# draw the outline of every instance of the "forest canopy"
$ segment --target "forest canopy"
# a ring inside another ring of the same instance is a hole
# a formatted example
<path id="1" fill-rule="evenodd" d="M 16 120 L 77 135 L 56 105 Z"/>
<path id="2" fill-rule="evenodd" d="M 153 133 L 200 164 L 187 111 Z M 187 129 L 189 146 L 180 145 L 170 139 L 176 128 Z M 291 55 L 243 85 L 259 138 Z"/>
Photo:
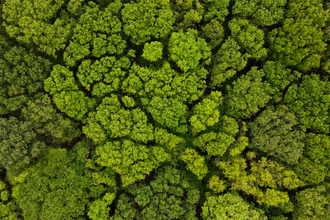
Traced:
<path id="1" fill-rule="evenodd" d="M 184 220 L 274 220 L 329 219 L 330 211 L 330 0 L 7 0 L 0 2 L 0 220 Z"/>

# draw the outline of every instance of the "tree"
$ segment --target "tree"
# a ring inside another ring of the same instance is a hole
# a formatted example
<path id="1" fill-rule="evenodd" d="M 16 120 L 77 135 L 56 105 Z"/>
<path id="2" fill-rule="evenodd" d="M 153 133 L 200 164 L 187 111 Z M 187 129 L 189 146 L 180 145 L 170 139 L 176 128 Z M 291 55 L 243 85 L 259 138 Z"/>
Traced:
<path id="1" fill-rule="evenodd" d="M 247 58 L 250 57 L 246 54 L 242 55 L 241 51 L 240 53 L 240 48 L 236 41 L 233 38 L 229 37 L 221 46 L 221 47 L 218 51 L 213 57 L 213 68 L 211 74 L 211 86 L 219 86 L 226 80 L 232 77 L 236 74 L 236 72 L 241 70 L 245 67 L 247 63 Z"/>
<path id="2" fill-rule="evenodd" d="M 303 143 L 304 136 L 303 132 L 293 128 L 298 124 L 294 114 L 284 105 L 279 105 L 275 107 L 275 108 L 271 106 L 261 113 L 253 122 L 249 124 L 249 128 L 252 137 L 250 147 L 254 149 L 260 150 L 268 155 L 273 157 L 277 160 L 291 165 L 297 164 L 299 159 L 303 155 L 304 141 Z"/>
<path id="3" fill-rule="evenodd" d="M 266 56 L 267 54 L 267 49 L 263 47 L 264 43 L 264 32 L 256 27 L 256 26 L 252 24 L 247 20 L 239 18 L 239 19 L 233 18 L 229 23 L 229 27 L 231 31 L 232 35 L 232 37 L 242 48 L 248 56 L 254 58 L 258 60 Z"/>
<path id="4" fill-rule="evenodd" d="M 187 148 L 186 148 L 184 152 L 183 151 L 180 157 L 182 161 L 183 160 L 187 164 L 187 168 L 198 177 L 198 179 L 202 180 L 208 172 L 208 170 L 207 166 L 205 162 L 205 158 L 204 157 L 199 155 L 197 151 L 195 149 Z"/>
<path id="5" fill-rule="evenodd" d="M 4 220 L 16 220 L 18 219 L 17 216 L 16 212 L 15 212 L 17 208 L 14 202 L 10 200 L 10 194 L 5 183 L 6 182 L 4 182 L 0 180 L 0 218 Z"/>
<path id="6" fill-rule="evenodd" d="M 204 0 L 206 12 L 204 16 L 204 20 L 210 21 L 209 20 L 215 19 L 221 22 L 221 23 L 224 22 L 226 17 L 229 13 L 228 6 L 229 8 L 230 0 L 225 0 L 221 2 L 214 0 Z"/>
<path id="7" fill-rule="evenodd" d="M 220 22 L 216 19 L 212 19 L 211 21 L 201 28 L 202 32 L 201 30 L 200 34 L 206 41 L 207 39 L 208 45 L 209 45 L 211 49 L 213 49 L 219 46 L 223 40 L 224 36 L 224 29 Z"/>
<path id="8" fill-rule="evenodd" d="M 144 106 L 147 106 L 147 110 L 152 116 L 156 123 L 160 125 L 160 127 L 166 127 L 176 132 L 182 133 L 186 133 L 188 130 L 187 121 L 186 116 L 187 118 L 187 113 L 188 107 L 178 100 L 176 99 L 168 98 L 170 99 L 165 98 L 161 98 L 156 96 L 154 96 L 147 105 L 145 102 L 143 102 Z"/>
<path id="9" fill-rule="evenodd" d="M 74 19 L 70 18 L 70 14 L 62 9 L 65 8 L 65 3 L 63 0 L 49 1 L 37 0 L 21 1 L 9 0 L 4 3 L 3 10 L 3 15 L 5 27 L 7 32 L 11 37 L 15 38 L 20 42 L 27 44 L 30 46 L 33 44 L 37 45 L 39 50 L 49 55 L 57 56 L 57 52 L 65 48 L 66 44 L 69 40 L 72 33 L 72 29 L 74 25 Z"/>
<path id="10" fill-rule="evenodd" d="M 155 146 L 153 147 L 148 147 L 144 145 L 138 144 L 128 140 L 121 141 L 108 142 L 102 145 L 99 145 L 96 149 L 97 163 L 103 166 L 112 168 L 116 172 L 120 174 L 122 183 L 124 187 L 125 187 L 139 180 L 143 180 L 152 170 L 159 166 L 159 164 L 167 160 L 170 156 L 160 147 Z"/>
<path id="11" fill-rule="evenodd" d="M 93 220 L 105 220 L 109 219 L 109 212 L 110 208 L 108 206 L 112 203 L 115 198 L 116 194 L 114 193 L 106 193 L 106 195 L 101 199 L 96 200 L 92 203 L 91 204 L 89 213 L 88 211 L 88 216 Z"/>
<path id="12" fill-rule="evenodd" d="M 170 166 L 166 166 L 156 170 L 156 174 L 149 184 L 143 183 L 139 184 L 135 184 L 126 191 L 133 195 L 133 199 L 130 202 L 132 204 L 126 212 L 129 213 L 136 213 L 134 218 L 140 220 L 144 219 L 148 220 L 175 219 L 189 219 L 196 220 L 196 215 L 195 206 L 199 200 L 200 196 L 199 190 L 189 180 L 182 172 Z M 130 204 L 129 201 L 126 196 L 121 196 L 118 203 L 123 204 Z M 113 219 L 122 219 L 117 217 L 121 210 L 116 209 Z"/>
<path id="13" fill-rule="evenodd" d="M 171 30 L 175 20 L 175 17 L 171 9 L 169 0 L 155 0 L 149 1 L 143 0 L 139 0 L 135 3 L 132 2 L 124 4 L 124 7 L 121 12 L 122 18 L 124 23 L 123 27 L 125 34 L 132 38 L 132 42 L 138 45 L 146 41 L 149 41 L 151 37 L 158 39 L 167 37 Z"/>
<path id="14" fill-rule="evenodd" d="M 244 75 L 239 78 L 234 82 L 232 87 L 227 86 L 228 93 L 227 102 L 228 109 L 227 114 L 235 118 L 247 118 L 258 112 L 260 108 L 264 107 L 271 98 L 272 93 L 272 89 L 268 82 L 262 81 L 262 77 L 266 74 L 261 70 L 257 70 L 257 67 L 252 67 L 252 69 Z"/>
<path id="15" fill-rule="evenodd" d="M 79 61 L 87 56 L 93 56 L 99 58 L 106 54 L 112 55 L 113 54 L 122 54 L 124 49 L 126 48 L 126 42 L 121 38 L 122 25 L 117 16 L 122 5 L 118 0 L 111 3 L 103 10 L 96 4 L 90 1 L 86 8 L 86 12 L 80 16 L 79 21 L 77 22 L 70 44 L 66 48 L 63 55 L 63 59 L 68 66 L 75 66 Z"/>
<path id="16" fill-rule="evenodd" d="M 65 117 L 61 114 L 56 112 L 56 110 L 51 103 L 50 97 L 46 94 L 39 93 L 35 96 L 35 100 L 28 102 L 26 107 L 22 111 L 21 113 L 24 119 L 25 120 L 31 122 L 33 127 L 36 132 L 43 135 L 48 138 L 51 138 L 51 143 L 64 143 L 72 140 L 80 135 L 82 131 L 78 128 L 78 124 Z"/>
<path id="17" fill-rule="evenodd" d="M 20 121 L 14 117 L 8 118 L 0 118 L 0 156 L 0 162 L 2 166 L 9 170 L 13 169 L 18 170 L 30 164 L 34 159 L 42 154 L 46 147 L 45 143 L 39 140 L 36 133 L 33 131 L 33 127 L 31 122 L 25 121 Z"/>
<path id="18" fill-rule="evenodd" d="M 202 213 L 203 219 L 207 220 L 216 219 L 239 219 L 246 220 L 250 219 L 257 220 L 261 219 L 266 220 L 267 218 L 262 210 L 257 209 L 252 206 L 236 193 L 231 193 L 229 192 L 225 194 L 217 196 L 209 196 L 204 203 L 202 209 Z"/>
<path id="19" fill-rule="evenodd" d="M 292 81 L 297 79 L 300 78 L 300 73 L 295 71 L 293 72 L 289 69 L 284 68 L 284 66 L 278 62 L 268 61 L 264 64 L 263 68 L 263 72 L 264 70 L 266 80 L 270 85 L 273 90 L 273 92 L 272 97 L 274 102 L 276 103 L 282 100 L 283 96 L 283 91 Z"/>
<path id="20" fill-rule="evenodd" d="M 195 29 L 189 29 L 185 34 L 182 30 L 178 32 L 173 32 L 171 36 L 169 41 L 169 45 L 168 49 L 170 54 L 170 58 L 174 61 L 181 70 L 181 71 L 186 72 L 189 70 L 193 70 L 197 68 L 201 59 L 205 60 L 209 58 L 211 54 L 211 49 L 207 44 L 204 39 L 197 37 L 198 33 Z"/>
<path id="21" fill-rule="evenodd" d="M 328 136 L 321 134 L 307 133 L 304 142 L 305 142 L 304 155 L 305 157 L 301 159 L 294 169 L 300 179 L 307 185 L 312 185 L 318 184 L 324 181 L 326 176 L 328 176 L 328 169 L 330 161 L 330 140 Z"/>
<path id="22" fill-rule="evenodd" d="M 153 126 L 147 123 L 147 116 L 140 108 L 136 108 L 131 110 L 127 110 L 122 107 L 119 100 L 117 95 L 111 94 L 111 97 L 106 97 L 103 99 L 101 104 L 97 107 L 95 112 L 90 112 L 87 119 L 87 125 L 83 127 L 83 133 L 85 133 L 87 137 L 92 139 L 95 143 L 99 143 L 101 144 L 108 140 L 108 138 L 114 139 L 119 138 L 128 138 L 138 142 L 146 143 L 149 141 L 153 140 Z"/>
<path id="23" fill-rule="evenodd" d="M 94 197 L 99 197 L 104 191 L 94 187 L 90 178 L 84 169 L 86 161 L 79 163 L 79 160 L 72 158 L 69 152 L 64 149 L 51 149 L 47 155 L 45 161 L 43 161 L 25 176 L 24 181 L 13 188 L 13 195 L 22 211 L 23 218 L 27 220 L 38 219 L 45 220 L 76 219 L 83 218 L 85 210 L 90 199 Z M 94 196 L 92 191 L 96 192 Z M 88 150 L 86 151 L 88 156 Z"/>
<path id="24" fill-rule="evenodd" d="M 234 6 L 233 7 L 233 15 L 237 15 L 249 19 L 249 17 L 252 21 L 252 22 L 260 26 L 270 26 L 276 24 L 281 21 L 282 21 L 284 14 L 284 8 L 287 4 L 287 0 L 278 0 L 270 2 L 269 1 L 257 0 L 243 0 L 241 1 L 236 1 Z"/>
<path id="25" fill-rule="evenodd" d="M 311 129 L 318 132 L 329 133 L 329 128 L 330 124 L 329 113 L 330 88 L 328 80 L 321 80 L 319 75 L 312 74 L 310 75 L 304 75 L 300 84 L 293 84 L 289 87 L 284 99 L 285 102 L 288 106 L 295 114 L 299 122 L 304 130 Z"/>
<path id="26" fill-rule="evenodd" d="M 265 205 L 268 207 L 279 207 L 289 203 L 289 197 L 287 192 L 282 189 L 293 189 L 301 186 L 301 183 L 297 176 L 293 171 L 286 169 L 275 162 L 268 160 L 264 156 L 258 161 L 252 161 L 250 165 L 247 171 L 248 165 L 245 159 L 241 156 L 235 156 L 230 158 L 226 161 L 219 161 L 215 164 L 221 169 L 224 176 L 228 179 L 225 183 L 229 185 L 232 190 L 239 190 L 245 192 L 246 194 L 254 196 L 259 204 Z M 247 155 L 251 161 L 255 156 L 255 155 L 252 151 Z"/>
<path id="27" fill-rule="evenodd" d="M 217 91 L 212 91 L 210 95 L 202 100 L 202 101 L 195 106 L 193 110 L 193 114 L 190 119 L 191 126 L 191 130 L 192 134 L 196 134 L 204 130 L 209 126 L 212 126 L 219 121 L 220 113 L 218 109 L 218 108 L 222 103 L 222 96 L 221 92 Z"/>
<path id="28" fill-rule="evenodd" d="M 326 44 L 323 39 L 323 34 L 322 30 L 325 26 L 325 22 L 328 18 L 328 12 L 323 9 L 322 0 L 314 0 L 302 2 L 298 0 L 288 2 L 288 9 L 286 13 L 286 18 L 283 23 L 282 27 L 277 28 L 270 32 L 268 36 L 270 44 L 271 54 L 271 58 L 280 62 L 285 66 L 295 66 L 300 70 L 305 72 L 320 66 L 321 54 L 326 50 Z"/>
<path id="29" fill-rule="evenodd" d="M 162 43 L 157 41 L 153 41 L 150 43 L 146 43 L 144 46 L 143 52 L 142 56 L 146 59 L 150 61 L 155 61 L 161 58 L 162 57 L 162 53 L 163 47 Z"/>
<path id="30" fill-rule="evenodd" d="M 7 114 L 10 112 L 17 111 L 24 107 L 28 101 L 32 100 L 35 94 L 43 90 L 43 81 L 49 76 L 52 63 L 48 60 L 36 55 L 31 51 L 27 51 L 22 47 L 11 46 L 8 51 L 4 50 L 0 58 L 0 114 Z"/>
<path id="31" fill-rule="evenodd" d="M 316 219 L 327 219 L 330 213 L 329 206 L 329 186 L 327 185 L 320 185 L 315 187 L 307 189 L 306 189 L 297 193 L 295 198 L 296 202 L 295 204 L 295 208 L 293 212 L 293 219 Z"/>
<path id="32" fill-rule="evenodd" d="M 76 74 L 82 86 L 84 86 L 87 90 L 91 92 L 93 96 L 102 97 L 109 93 L 119 90 L 126 75 L 126 71 L 130 66 L 131 64 L 128 58 L 124 56 L 117 60 L 114 56 L 109 57 L 107 56 L 93 62 L 92 60 L 85 60 L 79 65 L 78 70 Z"/>

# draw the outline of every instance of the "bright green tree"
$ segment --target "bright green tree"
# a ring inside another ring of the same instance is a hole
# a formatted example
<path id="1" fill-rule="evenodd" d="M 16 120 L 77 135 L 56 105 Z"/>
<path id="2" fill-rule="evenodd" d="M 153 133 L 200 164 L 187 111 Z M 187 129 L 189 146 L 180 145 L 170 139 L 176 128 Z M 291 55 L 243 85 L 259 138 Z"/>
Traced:
<path id="1" fill-rule="evenodd" d="M 165 38 L 171 32 L 175 19 L 175 17 L 171 9 L 170 0 L 153 0 L 149 1 L 145 0 L 138 0 L 134 2 L 124 4 L 124 7 L 121 12 L 123 23 L 123 27 L 125 34 L 131 37 L 133 42 L 138 45 L 146 41 L 150 40 L 151 36 L 157 39 L 161 38 Z"/>
<path id="2" fill-rule="evenodd" d="M 181 31 L 177 32 L 173 32 L 170 38 L 169 43 L 169 47 L 168 49 L 170 54 L 170 58 L 175 61 L 177 65 L 183 72 L 187 72 L 189 70 L 195 70 L 200 63 L 200 60 L 205 60 L 209 58 L 211 54 L 211 49 L 207 44 L 204 39 L 197 37 L 198 33 L 195 29 L 190 29 L 186 32 Z"/>
<path id="3" fill-rule="evenodd" d="M 228 192 L 227 194 L 216 196 L 209 196 L 204 203 L 202 209 L 202 216 L 204 220 L 221 219 L 232 220 L 236 219 L 245 220 L 266 220 L 267 218 L 262 210 L 255 208 L 236 193 L 232 193 Z"/>
<path id="4" fill-rule="evenodd" d="M 187 148 L 186 148 L 184 152 L 183 151 L 180 157 L 182 161 L 183 160 L 187 165 L 187 168 L 198 177 L 198 179 L 202 180 L 208 172 L 208 169 L 204 157 L 199 155 L 197 151 L 195 149 Z"/>
<path id="5" fill-rule="evenodd" d="M 146 43 L 144 46 L 143 52 L 142 56 L 146 59 L 150 61 L 155 61 L 161 58 L 162 57 L 162 53 L 163 47 L 162 43 L 157 41 L 153 41 L 150 43 Z"/>

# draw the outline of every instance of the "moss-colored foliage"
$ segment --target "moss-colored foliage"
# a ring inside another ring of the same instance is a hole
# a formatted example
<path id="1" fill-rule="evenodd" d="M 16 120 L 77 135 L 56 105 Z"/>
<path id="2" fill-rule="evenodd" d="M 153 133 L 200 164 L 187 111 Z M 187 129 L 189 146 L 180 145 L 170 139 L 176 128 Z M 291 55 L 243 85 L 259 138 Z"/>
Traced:
<path id="1" fill-rule="evenodd" d="M 24 119 L 32 123 L 33 128 L 37 133 L 45 135 L 47 138 L 51 138 L 52 143 L 62 143 L 70 141 L 78 136 L 82 133 L 78 127 L 78 124 L 65 117 L 63 114 L 57 113 L 55 108 L 51 103 L 50 97 L 46 94 L 41 94 L 41 93 L 35 96 L 35 100 L 28 102 L 26 107 L 22 110 L 22 115 Z"/>
<path id="2" fill-rule="evenodd" d="M 112 203 L 116 196 L 116 194 L 114 193 L 106 193 L 106 195 L 101 199 L 95 200 L 90 206 L 90 211 L 88 212 L 88 216 L 93 220 L 108 220 L 109 218 L 109 212 L 110 208 L 108 206 Z"/>
<path id="3" fill-rule="evenodd" d="M 87 125 L 83 127 L 83 131 L 87 137 L 92 139 L 96 143 L 103 143 L 109 138 L 113 139 L 126 137 L 138 142 L 146 143 L 149 141 L 153 140 L 153 126 L 147 123 L 147 116 L 140 108 L 136 108 L 131 110 L 125 110 L 121 105 L 117 95 L 112 94 L 111 97 L 105 97 L 100 105 L 96 108 L 96 112 L 90 112 L 87 119 Z"/>
<path id="4" fill-rule="evenodd" d="M 298 123 L 294 115 L 285 105 L 280 105 L 275 107 L 270 107 L 261 113 L 253 122 L 249 124 L 250 129 L 250 133 L 252 137 L 250 147 L 261 151 L 274 158 L 274 160 L 290 164 L 297 164 L 299 159 L 303 155 L 304 142 L 303 144 L 304 133 L 301 131 L 294 128 Z"/>
<path id="5" fill-rule="evenodd" d="M 29 52 L 23 48 L 14 46 L 7 51 L 5 50 L 1 51 L 0 60 L 0 114 L 7 114 L 10 112 L 19 110 L 25 106 L 28 101 L 32 99 L 32 96 L 43 89 L 43 81 L 49 76 L 51 68 L 51 62 L 39 56 L 37 56 L 31 51 Z"/>
<path id="6" fill-rule="evenodd" d="M 211 86 L 218 86 L 222 83 L 236 74 L 236 72 L 241 70 L 245 67 L 247 63 L 247 58 L 249 57 L 247 54 L 243 55 L 240 51 L 240 47 L 237 43 L 233 38 L 229 37 L 221 46 L 221 47 L 215 55 L 214 54 L 213 61 L 213 69 L 211 73 L 211 79 L 212 81 Z"/>
<path id="7" fill-rule="evenodd" d="M 126 186 L 135 182 L 135 181 L 144 179 L 146 175 L 147 175 L 154 169 L 162 162 L 166 161 L 170 156 L 165 152 L 163 148 L 155 146 L 156 147 L 148 147 L 144 145 L 138 144 L 128 140 L 121 141 L 108 142 L 103 145 L 98 146 L 96 150 L 96 154 L 98 155 L 97 163 L 103 166 L 109 167 L 121 175 L 121 179 L 123 186 Z"/>
<path id="8" fill-rule="evenodd" d="M 313 74 L 303 76 L 300 84 L 294 84 L 290 86 L 285 96 L 284 100 L 292 111 L 294 112 L 297 118 L 303 129 L 310 129 L 313 131 L 329 133 L 330 121 L 329 115 L 330 103 L 330 84 L 328 80 L 321 80 L 319 75 Z"/>
<path id="9" fill-rule="evenodd" d="M 12 169 L 19 169 L 29 164 L 34 159 L 42 154 L 46 147 L 45 143 L 39 140 L 38 139 L 37 135 L 33 130 L 33 126 L 31 122 L 27 121 L 20 121 L 14 117 L 7 118 L 0 118 L 0 164 L 9 170 Z"/>
<path id="10" fill-rule="evenodd" d="M 210 20 L 215 19 L 221 22 L 221 23 L 224 22 L 226 17 L 229 13 L 228 6 L 229 8 L 230 0 L 216 1 L 218 0 L 204 0 L 205 4 L 205 12 L 206 10 L 204 17 L 205 20 Z"/>
<path id="11" fill-rule="evenodd" d="M 212 19 L 211 21 L 204 26 L 202 28 L 201 35 L 205 40 L 209 41 L 208 43 L 211 49 L 213 49 L 220 45 L 223 40 L 224 36 L 224 29 L 220 22 L 216 19 Z"/>
<path id="12" fill-rule="evenodd" d="M 268 36 L 270 42 L 271 54 L 272 59 L 280 61 L 284 66 L 295 66 L 302 71 L 308 71 L 314 68 L 318 68 L 320 65 L 322 51 L 323 53 L 326 48 L 326 44 L 323 39 L 323 33 L 321 29 L 325 27 L 328 16 L 328 12 L 323 9 L 322 0 L 312 0 L 306 1 L 294 0 L 288 2 L 288 9 L 286 12 L 286 18 L 283 22 L 283 26 L 275 29 L 270 32 Z"/>
<path id="13" fill-rule="evenodd" d="M 257 113 L 259 109 L 265 106 L 270 99 L 273 91 L 268 82 L 264 81 L 262 77 L 266 74 L 261 70 L 257 70 L 257 67 L 252 67 L 252 69 L 244 75 L 239 78 L 234 82 L 232 87 L 227 86 L 228 93 L 227 104 L 228 107 L 227 114 L 233 117 L 238 118 L 248 118 Z"/>
<path id="14" fill-rule="evenodd" d="M 65 50 L 63 59 L 68 66 L 75 66 L 81 59 L 91 55 L 98 58 L 105 54 L 122 54 L 124 49 L 126 48 L 126 42 L 122 38 L 120 33 L 122 30 L 122 25 L 119 19 L 116 15 L 120 9 L 122 4 L 117 1 L 111 3 L 102 11 L 99 6 L 92 2 L 89 2 L 89 6 L 86 7 L 86 11 L 79 19 L 74 29 L 74 32 L 70 43 Z"/>
<path id="15" fill-rule="evenodd" d="M 129 193 L 133 195 L 133 199 L 131 201 L 134 205 L 133 207 L 125 206 L 131 210 L 126 213 L 136 213 L 134 218 L 140 220 L 144 219 L 148 220 L 183 219 L 197 220 L 195 206 L 199 200 L 200 196 L 199 190 L 192 184 L 189 181 L 180 171 L 170 166 L 165 166 L 165 167 L 158 169 L 154 178 L 149 184 L 137 184 L 132 186 L 128 189 Z M 119 219 L 120 214 L 124 215 L 123 211 L 120 208 L 116 210 L 114 219 Z M 118 203 L 123 204 L 123 202 L 129 203 L 126 196 L 121 196 Z"/>
<path id="16" fill-rule="evenodd" d="M 247 220 L 266 220 L 267 218 L 262 210 L 255 208 L 246 201 L 240 196 L 236 193 L 229 193 L 225 193 L 227 194 L 216 196 L 209 196 L 204 203 L 202 209 L 202 215 L 203 219 L 207 220 L 218 219 L 225 219 L 232 220 L 236 219 Z"/>
<path id="17" fill-rule="evenodd" d="M 295 208 L 293 212 L 293 219 L 297 220 L 300 219 L 324 220 L 328 218 L 330 214 L 329 203 L 330 203 L 329 192 L 329 186 L 328 184 L 326 185 L 321 185 L 298 192 L 295 197 Z"/>
<path id="18" fill-rule="evenodd" d="M 85 60 L 79 65 L 78 70 L 76 74 L 82 86 L 83 86 L 89 91 L 91 91 L 93 96 L 102 97 L 112 92 L 117 91 L 121 88 L 123 79 L 126 75 L 126 71 L 130 66 L 130 60 L 126 57 L 121 57 L 119 60 L 114 57 L 102 57 L 101 59 L 94 62 L 91 60 Z"/>
<path id="19" fill-rule="evenodd" d="M 266 80 L 270 85 L 273 90 L 272 98 L 275 103 L 279 102 L 282 98 L 283 90 L 294 80 L 300 77 L 299 73 L 295 71 L 293 72 L 289 69 L 284 68 L 284 66 L 278 62 L 268 61 L 264 64 L 263 68 L 263 72 L 264 70 Z"/>
<path id="20" fill-rule="evenodd" d="M 161 58 L 162 56 L 163 45 L 160 43 L 162 42 L 154 41 L 150 43 L 146 43 L 144 46 L 143 52 L 142 56 L 146 59 L 150 61 L 155 61 Z"/>
<path id="21" fill-rule="evenodd" d="M 91 198 L 92 183 L 88 175 L 83 174 L 86 172 L 75 169 L 75 165 L 79 161 L 75 161 L 65 149 L 52 149 L 47 156 L 45 161 L 41 163 L 37 170 L 30 172 L 25 178 L 24 182 L 15 186 L 13 190 L 13 195 L 22 211 L 23 219 L 30 220 L 40 219 L 43 220 L 78 219 L 83 217 L 86 208 L 90 198 Z M 83 162 L 80 166 L 84 167 Z"/>
<path id="22" fill-rule="evenodd" d="M 37 45 L 39 50 L 55 57 L 59 50 L 64 49 L 71 35 L 74 22 L 69 13 L 64 10 L 60 10 L 65 6 L 65 0 L 59 0 L 52 1 L 48 0 L 35 0 L 21 1 L 9 0 L 4 3 L 3 10 L 3 16 L 5 23 L 6 30 L 10 36 L 15 38 L 20 42 L 28 44 L 32 44 L 33 43 Z"/>
<path id="23" fill-rule="evenodd" d="M 237 190 L 245 192 L 247 194 L 254 196 L 259 204 L 263 204 L 267 206 L 272 206 L 277 207 L 289 203 L 289 197 L 287 192 L 282 189 L 293 189 L 300 186 L 301 182 L 293 171 L 289 170 L 275 162 L 268 160 L 264 157 L 260 160 L 251 162 L 248 170 L 247 171 L 248 165 L 245 159 L 240 156 L 232 157 L 227 161 L 221 161 L 217 162 L 217 166 L 221 169 L 228 181 L 226 181 L 232 190 Z M 252 158 L 255 156 L 253 152 L 249 157 Z"/>
<path id="24" fill-rule="evenodd" d="M 179 73 L 172 69 L 169 63 L 165 62 L 161 68 L 150 68 L 142 67 L 134 63 L 130 69 L 128 77 L 123 81 L 122 87 L 122 91 L 128 94 L 133 95 L 137 95 L 141 97 L 150 98 L 154 96 L 164 97 L 172 97 L 177 99 L 182 102 L 191 102 L 196 100 L 203 95 L 204 91 L 206 87 L 206 79 L 208 72 L 204 68 L 198 69 L 194 71 L 183 73 Z"/>
<path id="25" fill-rule="evenodd" d="M 240 17 L 239 19 L 233 18 L 229 23 L 229 27 L 231 31 L 233 39 L 235 39 L 237 42 L 248 56 L 256 59 L 260 59 L 266 56 L 267 54 L 267 49 L 263 47 L 264 45 L 264 32 L 260 29 L 259 29 L 254 25 L 249 22 L 249 20 L 241 19 Z"/>
<path id="26" fill-rule="evenodd" d="M 301 159 L 294 169 L 300 179 L 306 184 L 318 184 L 324 181 L 326 176 L 329 176 L 330 152 L 330 139 L 328 136 L 321 134 L 308 133 L 305 138 L 304 158 Z"/>
<path id="27" fill-rule="evenodd" d="M 157 39 L 166 37 L 170 32 L 172 30 L 172 26 L 175 20 L 175 17 L 171 9 L 169 0 L 153 0 L 149 1 L 145 0 L 136 0 L 138 1 L 125 4 L 121 12 L 122 18 L 124 23 L 123 27 L 125 34 L 131 37 L 133 42 L 138 45 L 146 41 L 150 40 L 151 37 L 155 37 Z"/>
<path id="28" fill-rule="evenodd" d="M 205 60 L 210 57 L 211 53 L 210 47 L 207 44 L 204 39 L 197 37 L 198 33 L 195 29 L 190 29 L 186 32 L 181 31 L 177 32 L 173 32 L 170 38 L 169 44 L 169 48 L 170 58 L 175 61 L 177 65 L 183 72 L 187 72 L 188 70 L 192 70 L 196 69 L 202 59 Z"/>
<path id="29" fill-rule="evenodd" d="M 235 1 L 235 3 L 233 7 L 233 14 L 252 19 L 253 22 L 258 25 L 263 26 L 270 26 L 275 24 L 282 20 L 284 16 L 284 8 L 287 2 L 287 0 L 264 1 L 265 0 L 238 0 L 240 1 Z"/>
<path id="30" fill-rule="evenodd" d="M 187 118 L 187 106 L 185 105 L 181 102 L 179 100 L 170 98 L 171 99 L 157 97 L 155 95 L 147 105 L 147 109 L 151 114 L 156 123 L 159 123 L 160 127 L 166 127 L 176 132 L 182 133 L 186 133 L 188 130 L 187 121 L 186 116 Z"/>
<path id="31" fill-rule="evenodd" d="M 4 182 L 0 180 L 0 218 L 4 220 L 18 220 L 16 212 L 17 208 L 14 202 L 10 200 L 10 194 L 5 182 Z"/>

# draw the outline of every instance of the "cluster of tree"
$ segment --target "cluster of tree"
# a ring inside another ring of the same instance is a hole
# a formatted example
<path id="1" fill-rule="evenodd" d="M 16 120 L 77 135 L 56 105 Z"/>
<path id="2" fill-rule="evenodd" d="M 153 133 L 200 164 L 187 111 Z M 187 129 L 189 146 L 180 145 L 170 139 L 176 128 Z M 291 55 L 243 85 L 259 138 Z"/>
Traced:
<path id="1" fill-rule="evenodd" d="M 123 0 L 0 0 L 0 218 L 6 220 L 65 220 L 78 219 L 107 220 L 234 219 L 277 220 L 328 219 L 330 215 L 330 31 L 330 0 Z"/>

